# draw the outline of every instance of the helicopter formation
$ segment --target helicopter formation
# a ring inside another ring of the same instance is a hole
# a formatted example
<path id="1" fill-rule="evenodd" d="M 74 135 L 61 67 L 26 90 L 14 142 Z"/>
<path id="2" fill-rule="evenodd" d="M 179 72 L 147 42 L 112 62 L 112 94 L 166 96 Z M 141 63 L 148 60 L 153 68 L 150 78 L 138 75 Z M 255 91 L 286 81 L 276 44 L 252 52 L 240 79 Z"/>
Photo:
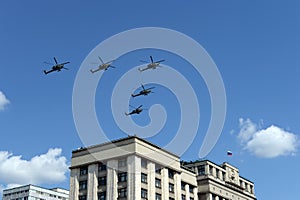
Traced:
<path id="1" fill-rule="evenodd" d="M 99 56 L 98 57 L 100 61 L 100 65 L 99 62 L 97 68 L 91 69 L 90 70 L 91 73 L 95 73 L 99 71 L 106 71 L 110 68 L 117 68 L 111 64 L 116 60 L 112 60 L 107 62 L 103 62 L 102 58 Z M 62 69 L 69 70 L 68 68 L 64 67 L 65 65 L 71 63 L 69 62 L 58 63 L 57 59 L 54 57 L 55 64 L 44 62 L 45 64 L 52 65 L 51 69 L 47 71 L 48 70 L 43 70 L 44 74 L 48 74 L 55 71 L 60 72 Z M 141 72 L 151 69 L 155 69 L 158 67 L 160 67 L 160 63 L 166 61 L 164 60 L 154 61 L 152 56 L 150 56 L 150 63 L 146 61 L 142 60 L 139 60 L 144 63 L 148 63 L 145 68 L 139 68 L 137 69 Z M 156 87 L 145 88 L 143 84 L 141 84 L 141 86 L 142 90 L 135 94 L 131 94 L 132 98 L 134 98 L 140 96 L 145 96 L 155 92 L 151 91 Z M 127 116 L 135 114 L 140 114 L 143 110 L 147 110 L 144 108 L 142 108 L 143 105 L 136 107 L 130 105 L 128 105 L 134 109 L 129 112 L 125 112 L 126 117 Z"/>

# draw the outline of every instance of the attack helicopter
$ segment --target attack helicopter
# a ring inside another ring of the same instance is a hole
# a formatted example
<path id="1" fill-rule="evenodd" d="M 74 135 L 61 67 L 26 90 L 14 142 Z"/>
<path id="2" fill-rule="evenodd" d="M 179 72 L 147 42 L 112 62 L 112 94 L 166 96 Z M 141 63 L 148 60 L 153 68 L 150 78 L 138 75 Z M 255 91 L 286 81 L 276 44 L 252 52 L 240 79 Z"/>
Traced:
<path id="1" fill-rule="evenodd" d="M 69 70 L 67 69 L 69 68 L 64 67 L 64 65 L 69 63 L 71 62 L 58 63 L 55 57 L 54 56 L 55 65 L 54 65 L 50 63 L 44 62 L 45 63 L 49 65 L 53 65 L 51 70 L 48 71 L 44 70 L 43 72 L 46 74 L 56 71 L 58 71 L 58 72 L 62 70 L 63 69 Z"/>
<path id="2" fill-rule="evenodd" d="M 114 68 L 116 67 L 112 66 L 112 64 L 114 60 L 109 61 L 105 63 L 103 61 L 99 55 L 98 57 L 101 63 L 98 67 L 99 68 L 93 69 L 91 69 L 90 72 L 93 73 L 98 72 L 96 71 L 104 70 L 104 71 L 108 70 L 109 67 Z"/>
<path id="3" fill-rule="evenodd" d="M 147 62 L 147 61 L 140 60 L 140 61 L 145 63 L 149 63 L 145 68 L 140 68 L 138 69 L 141 73 L 142 72 L 149 69 L 155 69 L 161 64 L 159 63 L 166 61 L 164 60 L 154 61 L 152 56 L 150 56 L 151 63 Z"/>
<path id="4" fill-rule="evenodd" d="M 125 111 L 125 114 L 126 116 L 134 114 L 139 114 L 144 110 L 146 110 L 141 107 L 144 105 L 141 105 L 138 107 L 137 108 L 130 105 L 130 107 L 134 108 L 131 112 L 127 113 Z"/>
<path id="5" fill-rule="evenodd" d="M 141 84 L 143 91 L 142 89 L 139 93 L 135 94 L 131 94 L 131 95 L 133 98 L 141 95 L 147 96 L 149 94 L 154 92 L 150 91 L 156 87 L 151 87 L 146 89 L 143 84 Z"/>

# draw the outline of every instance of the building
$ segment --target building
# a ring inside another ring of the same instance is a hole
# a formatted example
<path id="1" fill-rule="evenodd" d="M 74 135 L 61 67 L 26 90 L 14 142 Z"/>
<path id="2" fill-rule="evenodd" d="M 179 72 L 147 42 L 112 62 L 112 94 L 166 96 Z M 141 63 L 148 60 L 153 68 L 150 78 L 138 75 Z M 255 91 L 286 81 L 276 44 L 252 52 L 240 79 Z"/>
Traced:
<path id="1" fill-rule="evenodd" d="M 212 162 L 207 160 L 192 162 L 189 163 L 185 162 L 184 166 L 194 171 L 197 177 L 198 191 L 198 196 L 199 200 L 257 200 L 254 192 L 254 183 L 240 176 L 238 168 L 235 167 L 226 162 L 221 165 L 218 165 Z"/>
<path id="2" fill-rule="evenodd" d="M 133 136 L 129 137 L 102 144 L 84 148 L 77 149 L 72 152 L 70 184 L 70 199 L 75 200 L 97 199 L 102 200 L 163 200 L 212 200 L 216 199 L 223 200 L 251 200 L 256 199 L 254 195 L 254 187 L 253 183 L 239 176 L 238 169 L 225 162 L 221 167 L 209 161 L 194 162 L 188 163 L 181 162 L 179 157 L 143 139 Z M 233 174 L 232 169 L 234 170 L 235 181 L 243 183 L 241 187 L 237 187 L 236 182 L 231 182 Z M 244 191 L 242 187 L 247 187 L 253 193 Z M 220 174 L 219 179 L 215 178 L 216 174 Z M 201 171 L 204 165 L 204 172 Z M 224 180 L 220 178 L 222 176 Z"/>
<path id="3" fill-rule="evenodd" d="M 2 200 L 68 200 L 69 198 L 69 191 L 64 189 L 59 188 L 47 189 L 40 187 L 32 185 L 24 185 L 26 186 L 22 186 L 4 190 Z"/>

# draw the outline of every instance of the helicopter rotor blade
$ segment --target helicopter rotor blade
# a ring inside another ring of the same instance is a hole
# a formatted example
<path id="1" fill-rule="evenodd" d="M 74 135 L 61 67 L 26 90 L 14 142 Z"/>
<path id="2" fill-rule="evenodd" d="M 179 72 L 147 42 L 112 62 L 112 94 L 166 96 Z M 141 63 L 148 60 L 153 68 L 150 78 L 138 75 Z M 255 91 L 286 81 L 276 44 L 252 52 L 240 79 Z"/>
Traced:
<path id="1" fill-rule="evenodd" d="M 142 83 L 141 85 L 143 89 L 144 91 L 145 89 Z"/>
<path id="2" fill-rule="evenodd" d="M 115 66 L 109 65 L 109 67 L 113 68 L 117 68 Z"/>
<path id="3" fill-rule="evenodd" d="M 64 69 L 69 70 L 68 68 L 64 67 L 63 66 Z"/>
<path id="4" fill-rule="evenodd" d="M 140 105 L 138 108 L 138 109 L 142 107 L 144 105 Z"/>
<path id="5" fill-rule="evenodd" d="M 98 57 L 102 64 L 104 64 L 104 63 L 100 56 L 98 56 Z"/>
<path id="6" fill-rule="evenodd" d="M 153 59 L 151 55 L 150 57 L 151 61 L 151 63 L 153 63 Z"/>
<path id="7" fill-rule="evenodd" d="M 155 63 L 160 63 L 166 61 L 164 60 L 160 60 Z"/>
<path id="8" fill-rule="evenodd" d="M 54 60 L 57 65 L 58 63 L 55 57 L 54 56 Z"/>
<path id="9" fill-rule="evenodd" d="M 64 65 L 69 63 L 71 62 L 65 62 L 60 65 Z"/>

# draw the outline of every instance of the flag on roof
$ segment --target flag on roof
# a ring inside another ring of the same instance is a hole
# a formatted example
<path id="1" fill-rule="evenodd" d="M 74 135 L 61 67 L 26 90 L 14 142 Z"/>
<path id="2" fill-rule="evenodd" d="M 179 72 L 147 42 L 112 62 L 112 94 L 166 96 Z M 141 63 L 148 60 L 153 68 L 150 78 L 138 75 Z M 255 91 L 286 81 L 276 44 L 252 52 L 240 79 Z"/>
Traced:
<path id="1" fill-rule="evenodd" d="M 231 151 L 227 151 L 227 155 L 230 156 L 232 156 L 232 152 Z"/>

